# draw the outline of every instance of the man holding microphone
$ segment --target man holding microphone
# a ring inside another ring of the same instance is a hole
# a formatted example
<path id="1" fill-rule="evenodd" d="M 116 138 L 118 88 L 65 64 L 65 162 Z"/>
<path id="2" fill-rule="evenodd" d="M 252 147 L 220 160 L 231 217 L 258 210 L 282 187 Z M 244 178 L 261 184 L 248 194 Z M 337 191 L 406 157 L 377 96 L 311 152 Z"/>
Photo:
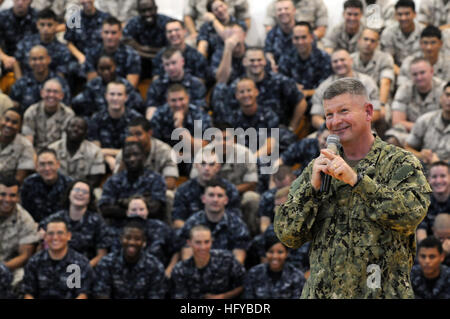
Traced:
<path id="1" fill-rule="evenodd" d="M 344 78 L 332 83 L 324 92 L 323 99 L 327 129 L 339 138 L 342 148 L 340 154 L 334 154 L 329 148 L 321 151 L 320 156 L 311 162 L 298 179 L 292 184 L 287 202 L 280 207 L 275 216 L 274 225 L 276 234 L 285 245 L 296 248 L 311 240 L 310 262 L 311 274 L 302 292 L 302 298 L 414 298 L 410 280 L 410 273 L 415 253 L 415 230 L 427 212 L 431 190 L 423 173 L 421 163 L 412 154 L 385 142 L 371 132 L 373 108 L 367 97 L 366 89 L 358 79 Z M 330 188 L 321 191 L 321 185 L 327 175 L 331 176 Z"/>

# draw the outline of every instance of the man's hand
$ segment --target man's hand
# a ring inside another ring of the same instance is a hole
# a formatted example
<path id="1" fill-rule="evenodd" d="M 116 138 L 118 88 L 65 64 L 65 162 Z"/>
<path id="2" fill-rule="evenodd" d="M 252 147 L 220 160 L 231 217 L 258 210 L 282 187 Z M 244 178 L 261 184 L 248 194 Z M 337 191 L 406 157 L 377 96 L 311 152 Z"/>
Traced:
<path id="1" fill-rule="evenodd" d="M 205 14 L 204 12 L 203 19 L 207 22 L 211 22 L 215 20 L 216 18 L 214 14 L 210 12 L 206 12 Z"/>
<path id="2" fill-rule="evenodd" d="M 311 179 L 311 183 L 313 188 L 317 191 L 319 191 L 322 180 L 320 174 L 322 172 L 331 176 L 343 182 L 352 186 L 356 184 L 357 180 L 357 175 L 355 171 L 345 162 L 343 158 L 338 155 L 333 154 L 332 152 L 326 149 L 323 149 L 320 156 L 315 160 L 313 167 L 313 171 Z"/>
<path id="3" fill-rule="evenodd" d="M 178 111 L 176 111 L 173 116 L 174 122 L 174 127 L 177 128 L 181 128 L 183 127 L 184 115 L 184 111 L 182 110 Z"/>
<path id="4" fill-rule="evenodd" d="M 13 57 L 5 55 L 2 60 L 4 66 L 6 70 L 12 70 L 14 66 L 15 62 L 16 64 L 16 59 Z"/>
<path id="5" fill-rule="evenodd" d="M 420 152 L 421 158 L 426 164 L 430 164 L 436 161 L 439 161 L 439 158 L 436 153 L 432 152 L 432 150 L 428 149 L 424 149 Z"/>

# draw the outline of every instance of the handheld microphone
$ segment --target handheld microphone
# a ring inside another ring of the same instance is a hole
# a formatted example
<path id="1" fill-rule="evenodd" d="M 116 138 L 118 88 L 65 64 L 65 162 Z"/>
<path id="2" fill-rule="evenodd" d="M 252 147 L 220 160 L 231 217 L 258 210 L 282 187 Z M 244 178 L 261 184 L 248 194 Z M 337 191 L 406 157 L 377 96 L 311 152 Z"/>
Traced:
<path id="1" fill-rule="evenodd" d="M 340 140 L 339 136 L 335 135 L 329 135 L 326 140 L 327 150 L 328 150 L 335 154 L 339 154 L 339 150 L 338 150 L 340 142 Z M 328 193 L 330 188 L 331 182 L 331 176 L 322 172 L 321 173 L 322 181 L 320 189 L 320 193 Z"/>

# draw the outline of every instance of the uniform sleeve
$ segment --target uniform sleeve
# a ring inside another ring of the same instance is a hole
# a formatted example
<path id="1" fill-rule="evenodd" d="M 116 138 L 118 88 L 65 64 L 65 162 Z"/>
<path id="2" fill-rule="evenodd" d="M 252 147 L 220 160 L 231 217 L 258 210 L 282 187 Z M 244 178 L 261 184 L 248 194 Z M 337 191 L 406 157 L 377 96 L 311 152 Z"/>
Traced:
<path id="1" fill-rule="evenodd" d="M 239 218 L 238 221 L 233 228 L 233 231 L 232 246 L 231 250 L 236 249 L 242 249 L 246 251 L 247 251 L 250 245 L 251 240 L 250 233 L 246 224 Z"/>
<path id="2" fill-rule="evenodd" d="M 187 286 L 187 281 L 185 277 L 183 272 L 183 268 L 181 263 L 180 261 L 174 268 L 171 275 L 171 295 L 173 299 L 184 299 L 189 298 L 189 290 Z"/>
<path id="3" fill-rule="evenodd" d="M 317 215 L 321 195 L 317 194 L 312 187 L 310 182 L 313 162 L 311 162 L 309 166 L 303 171 L 302 175 L 295 180 L 290 189 L 287 201 L 276 210 L 274 220 L 274 230 L 279 239 L 287 246 L 293 248 L 298 248 L 308 241 L 312 240 L 312 236 L 311 231 Z"/>
<path id="4" fill-rule="evenodd" d="M 93 152 L 94 152 L 93 156 L 93 160 L 90 167 L 89 174 L 92 175 L 99 175 L 104 174 L 106 170 L 105 165 L 103 153 L 102 153 L 100 148 L 95 145 L 93 145 Z"/>
<path id="5" fill-rule="evenodd" d="M 380 67 L 381 68 L 380 79 L 385 78 L 391 79 L 392 83 L 395 79 L 394 68 L 394 63 L 393 58 L 391 55 L 387 54 L 383 56 L 382 61 Z"/>
<path id="6" fill-rule="evenodd" d="M 245 269 L 243 265 L 239 262 L 237 260 L 234 256 L 230 256 L 231 260 L 230 271 L 230 290 L 234 289 L 238 287 L 243 286 L 245 277 Z"/>
<path id="7" fill-rule="evenodd" d="M 149 299 L 164 299 L 167 289 L 167 284 L 163 265 L 155 258 L 153 258 L 153 264 L 151 268 L 153 272 L 151 280 L 149 281 L 147 297 Z"/>
<path id="8" fill-rule="evenodd" d="M 433 24 L 432 9 L 433 11 L 433 4 L 431 1 L 427 0 L 421 0 L 419 9 L 418 14 L 417 20 L 422 23 L 427 24 Z"/>
<path id="9" fill-rule="evenodd" d="M 110 297 L 111 294 L 112 280 L 109 267 L 109 262 L 108 264 L 109 258 L 104 257 L 100 261 L 95 268 L 95 280 L 93 284 L 92 291 L 94 297 Z"/>
<path id="10" fill-rule="evenodd" d="M 173 202 L 172 220 L 176 220 L 179 219 L 185 221 L 189 216 L 189 212 L 187 208 L 188 206 L 189 200 L 188 200 L 186 195 L 184 192 L 184 188 L 180 187 L 182 188 L 178 188 L 175 194 L 174 203 Z"/>
<path id="11" fill-rule="evenodd" d="M 34 107 L 33 109 L 28 108 L 27 111 L 25 111 L 22 129 L 22 134 L 25 136 L 35 136 L 36 128 L 34 118 L 36 115 L 34 111 Z"/>
<path id="12" fill-rule="evenodd" d="M 38 225 L 33 219 L 30 214 L 26 213 L 27 214 L 23 213 L 22 215 L 21 213 L 21 222 L 22 224 L 18 233 L 19 239 L 20 237 L 19 244 L 19 245 L 23 245 L 37 243 L 40 239 L 40 237 L 37 231 L 38 229 Z"/>
<path id="13" fill-rule="evenodd" d="M 381 183 L 376 180 L 371 178 L 369 169 L 360 181 L 353 189 L 371 209 L 368 210 L 367 217 L 372 220 L 401 233 L 408 235 L 414 233 L 416 228 L 425 216 L 430 203 L 430 197 L 431 189 L 422 171 L 421 165 L 418 159 L 411 154 L 407 155 L 403 152 L 397 152 L 389 163 L 386 164 L 382 163 L 376 168 L 384 171 L 382 176 L 388 176 L 385 183 Z"/>
<path id="14" fill-rule="evenodd" d="M 244 285 L 243 283 L 244 289 L 242 299 L 256 299 L 256 296 L 254 291 L 256 287 L 253 286 L 258 282 L 258 278 L 254 275 L 255 271 L 254 273 L 255 268 L 251 268 L 247 273 L 244 279 Z"/>
<path id="15" fill-rule="evenodd" d="M 29 294 L 36 298 L 39 296 L 38 291 L 39 283 L 37 275 L 36 264 L 33 258 L 28 261 L 24 268 L 24 274 L 22 282 L 21 291 L 24 294 Z"/>
<path id="16" fill-rule="evenodd" d="M 325 4 L 322 0 L 315 0 L 316 6 L 317 6 L 315 26 L 328 26 L 328 12 L 327 8 Z"/>
<path id="17" fill-rule="evenodd" d="M 406 140 L 406 143 L 410 146 L 419 151 L 422 149 L 424 134 L 425 136 L 426 127 L 425 122 L 423 119 L 419 118 L 414 124 L 412 129 Z"/>
<path id="18" fill-rule="evenodd" d="M 17 168 L 17 169 L 24 170 L 34 170 L 35 168 L 35 164 L 34 160 L 35 152 L 33 146 L 29 141 L 24 139 L 24 147 L 22 152 L 20 158 Z"/>
<path id="19" fill-rule="evenodd" d="M 411 99 L 412 92 L 407 92 L 409 91 L 407 86 L 403 85 L 398 88 L 393 100 L 392 105 L 392 110 L 398 111 L 406 113 L 407 112 L 408 104 L 410 103 Z"/>

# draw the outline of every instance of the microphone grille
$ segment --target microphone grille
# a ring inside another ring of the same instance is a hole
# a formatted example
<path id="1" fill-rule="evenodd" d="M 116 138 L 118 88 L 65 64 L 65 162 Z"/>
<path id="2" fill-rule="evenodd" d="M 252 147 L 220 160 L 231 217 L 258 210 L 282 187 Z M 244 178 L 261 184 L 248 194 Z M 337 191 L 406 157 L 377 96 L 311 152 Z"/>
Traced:
<path id="1" fill-rule="evenodd" d="M 339 136 L 332 134 L 328 136 L 326 142 L 327 145 L 332 144 L 338 145 L 340 144 L 340 140 Z"/>

